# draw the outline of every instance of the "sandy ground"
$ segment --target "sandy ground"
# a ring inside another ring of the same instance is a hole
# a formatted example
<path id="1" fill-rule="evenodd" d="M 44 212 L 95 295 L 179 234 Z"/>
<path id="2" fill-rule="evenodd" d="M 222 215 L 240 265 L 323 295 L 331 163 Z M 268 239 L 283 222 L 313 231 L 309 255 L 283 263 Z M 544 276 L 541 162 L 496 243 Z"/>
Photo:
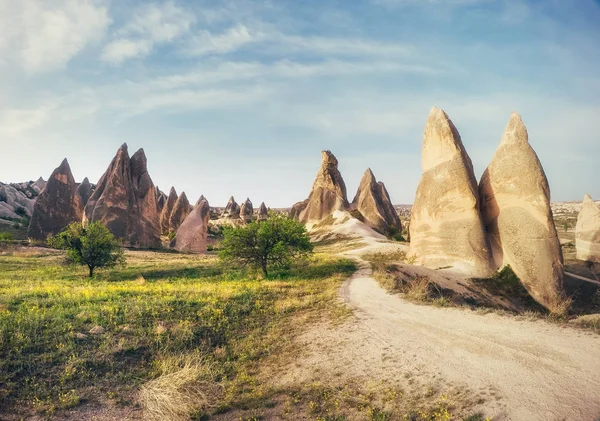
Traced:
<path id="1" fill-rule="evenodd" d="M 492 313 L 480 314 L 464 309 L 423 306 L 408 302 L 383 290 L 371 276 L 370 266 L 358 257 L 362 253 L 380 251 L 391 246 L 370 240 L 368 247 L 344 253 L 359 260 L 362 268 L 342 286 L 341 297 L 355 312 L 352 320 L 340 326 L 318 326 L 302 337 L 307 354 L 282 381 L 287 382 L 310 381 L 316 378 L 357 378 L 369 382 L 378 380 L 413 390 L 431 385 L 441 388 L 468 388 L 474 396 L 486 400 L 477 409 L 496 420 L 593 421 L 600 420 L 600 336 L 591 332 L 563 327 L 543 321 L 530 321 Z"/>

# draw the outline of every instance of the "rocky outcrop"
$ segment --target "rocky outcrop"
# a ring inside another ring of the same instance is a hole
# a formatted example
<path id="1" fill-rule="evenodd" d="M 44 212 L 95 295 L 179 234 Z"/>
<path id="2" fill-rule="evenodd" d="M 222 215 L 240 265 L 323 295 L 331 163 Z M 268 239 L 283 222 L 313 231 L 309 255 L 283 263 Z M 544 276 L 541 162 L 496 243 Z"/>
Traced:
<path id="1" fill-rule="evenodd" d="M 296 219 L 298 220 L 300 219 L 300 215 L 307 206 L 309 201 L 307 198 L 306 200 L 299 202 L 295 203 L 290 210 L 289 214 L 290 218 Z"/>
<path id="2" fill-rule="evenodd" d="M 178 229 L 175 236 L 169 246 L 181 252 L 198 253 L 206 253 L 207 249 L 208 229 L 208 224 L 210 213 L 210 208 L 207 200 L 201 197 L 194 207 L 190 214 L 186 218 Z"/>
<path id="3" fill-rule="evenodd" d="M 401 231 L 402 227 L 400 219 L 393 206 L 388 192 L 383 183 L 377 180 L 369 167 L 365 172 L 362 178 L 357 192 L 354 198 L 351 206 L 352 210 L 358 211 L 363 216 L 363 222 L 383 234 L 387 234 Z"/>
<path id="4" fill-rule="evenodd" d="M 78 202 L 78 220 L 82 220 L 85 208 L 86 205 L 93 193 L 95 187 L 89 181 L 86 176 L 83 181 L 77 186 L 76 194 L 76 198 Z"/>
<path id="5" fill-rule="evenodd" d="M 82 211 L 83 207 L 78 194 L 78 188 L 73 176 L 67 159 L 64 159 L 60 165 L 52 173 L 45 187 L 36 199 L 28 231 L 28 238 L 36 240 L 45 240 L 50 235 L 54 235 L 58 233 L 71 223 L 77 221 L 81 220 Z"/>
<path id="6" fill-rule="evenodd" d="M 105 225 L 115 236 L 121 239 L 126 246 L 148 248 L 156 248 L 161 246 L 159 235 L 160 231 L 159 218 L 156 206 L 156 191 L 153 183 L 147 171 L 147 162 L 143 149 L 139 150 L 129 159 L 127 144 L 123 144 L 98 183 L 96 189 L 86 205 L 83 220 L 85 224 L 94 221 L 98 221 Z"/>
<path id="7" fill-rule="evenodd" d="M 177 199 L 173 207 L 173 209 L 169 218 L 169 232 L 176 232 L 190 212 L 191 211 L 191 207 L 185 192 L 182 192 Z"/>
<path id="8" fill-rule="evenodd" d="M 33 211 L 35 199 L 44 188 L 47 183 L 40 177 L 36 182 L 31 181 L 20 183 L 12 183 L 6 184 L 0 182 L 0 219 L 15 220 L 25 217 L 31 217 Z"/>
<path id="9" fill-rule="evenodd" d="M 257 214 L 257 220 L 261 221 L 262 220 L 266 220 L 268 217 L 268 209 L 265 204 L 266 203 L 262 202 L 258 209 Z"/>
<path id="10" fill-rule="evenodd" d="M 349 206 L 347 198 L 346 187 L 343 179 L 338 169 L 338 162 L 334 155 L 329 151 L 322 151 L 322 163 L 315 180 L 306 205 L 299 213 L 298 219 L 302 222 L 317 222 L 322 220 L 336 211 L 348 210 Z"/>
<path id="11" fill-rule="evenodd" d="M 249 198 L 247 198 L 242 205 L 241 205 L 239 214 L 241 219 L 245 221 L 245 222 L 249 222 L 251 221 L 253 217 L 254 211 L 253 205 Z"/>
<path id="12" fill-rule="evenodd" d="M 161 215 L 163 209 L 166 203 L 168 198 L 166 194 L 160 190 L 158 186 L 156 187 L 157 207 L 157 212 Z"/>
<path id="13" fill-rule="evenodd" d="M 481 213 L 490 239 L 494 261 L 498 268 L 508 264 L 535 300 L 553 311 L 561 299 L 564 267 L 562 253 L 550 206 L 550 189 L 542 166 L 535 152 L 528 142 L 527 130 L 518 114 L 512 113 L 498 148 L 483 175 L 478 188 L 481 199 Z"/>
<path id="14" fill-rule="evenodd" d="M 576 227 L 576 245 L 577 259 L 585 261 L 600 262 L 600 208 L 587 193 L 584 198 L 581 210 L 578 215 Z"/>
<path id="15" fill-rule="evenodd" d="M 239 219 L 240 217 L 240 207 L 235 200 L 233 196 L 231 196 L 223 212 L 222 217 L 223 218 L 235 219 Z"/>
<path id="16" fill-rule="evenodd" d="M 160 216 L 160 220 L 161 232 L 164 235 L 168 235 L 170 230 L 170 226 L 169 221 L 170 217 L 178 197 L 177 193 L 174 187 L 171 187 L 169 194 L 161 212 Z"/>
<path id="17" fill-rule="evenodd" d="M 418 262 L 432 268 L 449 267 L 475 277 L 488 277 L 494 272 L 488 242 L 479 209 L 479 199 L 476 182 L 471 161 L 463 145 L 458 131 L 444 111 L 434 107 L 429 116 L 425 128 L 422 149 L 422 165 L 423 173 L 418 186 L 410 220 L 410 251 Z"/>

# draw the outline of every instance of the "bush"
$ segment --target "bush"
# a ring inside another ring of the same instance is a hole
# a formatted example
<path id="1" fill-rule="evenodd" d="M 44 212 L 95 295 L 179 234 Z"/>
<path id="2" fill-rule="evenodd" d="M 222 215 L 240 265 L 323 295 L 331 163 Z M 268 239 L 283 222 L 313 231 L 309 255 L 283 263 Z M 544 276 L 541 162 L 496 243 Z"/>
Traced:
<path id="1" fill-rule="evenodd" d="M 267 278 L 269 268 L 275 266 L 281 267 L 288 265 L 292 261 L 306 256 L 311 253 L 313 248 L 306 229 L 302 223 L 283 215 L 272 214 L 266 220 L 259 222 L 253 222 L 241 227 L 226 227 L 223 232 L 224 236 L 221 246 L 222 250 L 219 254 L 223 260 L 233 261 L 245 265 L 251 265 L 262 270 L 263 274 Z"/>
<path id="2" fill-rule="evenodd" d="M 51 247 L 67 250 L 67 262 L 71 264 L 86 265 L 89 270 L 89 277 L 93 276 L 95 268 L 110 267 L 125 263 L 123 250 L 119 242 L 105 226 L 98 222 L 92 222 L 85 229 L 80 223 L 72 223 L 60 233 L 55 236 L 49 237 L 47 242 Z"/>
<path id="3" fill-rule="evenodd" d="M 21 206 L 20 206 L 16 208 L 15 211 L 16 214 L 21 217 L 27 217 L 27 212 L 25 208 Z"/>
<path id="4" fill-rule="evenodd" d="M 14 239 L 14 237 L 12 233 L 8 232 L 0 232 L 0 242 L 6 242 L 13 241 Z"/>

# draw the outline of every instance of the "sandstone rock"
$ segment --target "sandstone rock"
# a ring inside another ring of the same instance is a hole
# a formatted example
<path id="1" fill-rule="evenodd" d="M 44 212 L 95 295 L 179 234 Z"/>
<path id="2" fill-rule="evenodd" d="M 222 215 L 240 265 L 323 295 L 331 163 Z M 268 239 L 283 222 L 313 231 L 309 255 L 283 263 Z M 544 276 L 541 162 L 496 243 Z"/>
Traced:
<path id="1" fill-rule="evenodd" d="M 289 217 L 295 219 L 299 219 L 302 212 L 307 206 L 309 201 L 307 198 L 306 200 L 299 202 L 295 203 L 290 210 Z"/>
<path id="2" fill-rule="evenodd" d="M 82 220 L 85 207 L 94 190 L 94 186 L 90 183 L 87 177 L 78 185 L 76 192 L 77 209 L 78 215 L 78 220 Z"/>
<path id="3" fill-rule="evenodd" d="M 240 207 L 235 200 L 233 196 L 231 196 L 228 202 L 222 215 L 223 218 L 237 219 L 240 218 Z"/>
<path id="4" fill-rule="evenodd" d="M 455 270 L 477 277 L 487 277 L 494 273 L 489 246 L 479 210 L 479 200 L 476 181 L 471 161 L 463 145 L 458 131 L 444 111 L 434 107 L 429 115 L 424 132 L 422 152 L 422 165 L 423 173 L 417 189 L 410 222 L 411 254 L 416 257 L 417 262 L 433 268 L 450 266 Z"/>
<path id="5" fill-rule="evenodd" d="M 37 240 L 45 240 L 50 235 L 54 235 L 58 233 L 71 223 L 76 221 L 81 220 L 82 210 L 81 203 L 77 194 L 77 186 L 66 158 L 52 173 L 44 189 L 36 199 L 28 231 L 28 237 Z"/>
<path id="6" fill-rule="evenodd" d="M 245 222 L 249 222 L 252 220 L 254 212 L 253 205 L 249 198 L 247 198 L 245 202 L 241 205 L 240 210 L 240 218 L 244 220 Z"/>
<path id="7" fill-rule="evenodd" d="M 317 222 L 332 214 L 337 210 L 341 211 L 348 210 L 349 206 L 347 198 L 346 187 L 343 179 L 338 169 L 338 162 L 334 155 L 329 151 L 322 151 L 322 163 L 315 180 L 306 205 L 299 215 L 299 220 L 303 222 Z"/>
<path id="8" fill-rule="evenodd" d="M 170 247 L 182 252 L 201 253 L 206 253 L 207 249 L 208 228 L 208 224 L 210 213 L 210 207 L 207 200 L 201 197 L 190 214 L 185 219 L 177 231 L 176 235 L 170 243 Z"/>
<path id="9" fill-rule="evenodd" d="M 190 204 L 186 195 L 183 191 L 179 196 L 173 207 L 173 209 L 169 218 L 169 232 L 176 232 L 190 212 Z"/>
<path id="10" fill-rule="evenodd" d="M 34 182 L 32 181 L 20 183 L 10 183 L 8 184 L 0 183 L 0 218 L 7 219 L 19 219 L 24 216 L 31 217 L 33 210 L 35 200 L 45 186 L 45 182 L 41 178 Z"/>
<path id="11" fill-rule="evenodd" d="M 160 218 L 161 232 L 165 235 L 169 234 L 170 229 L 169 220 L 170 217 L 176 202 L 178 198 L 178 196 L 174 187 L 171 187 L 170 191 L 164 206 L 163 207 Z"/>
<path id="12" fill-rule="evenodd" d="M 495 264 L 498 268 L 508 264 L 535 300 L 553 311 L 562 296 L 563 272 L 563 258 L 550 206 L 550 189 L 542 166 L 536 154 L 528 142 L 528 134 L 519 114 L 512 113 L 499 146 L 491 162 L 485 171 L 480 182 L 479 189 L 481 200 L 481 212 L 490 240 Z"/>
<path id="13" fill-rule="evenodd" d="M 600 262 L 600 208 L 587 193 L 584 198 L 581 210 L 578 215 L 576 230 L 576 241 L 577 259 L 587 261 Z"/>
<path id="14" fill-rule="evenodd" d="M 38 194 L 45 188 L 47 182 L 41 177 L 39 177 L 32 185 L 32 187 L 36 190 Z"/>
<path id="15" fill-rule="evenodd" d="M 381 182 L 378 182 L 369 167 L 365 172 L 362 178 L 357 192 L 352 203 L 352 209 L 360 212 L 366 224 L 380 232 L 386 234 L 393 232 L 400 232 L 402 229 L 401 221 L 393 206 L 385 185 Z"/>
<path id="16" fill-rule="evenodd" d="M 161 245 L 159 236 L 160 230 L 158 213 L 156 207 L 155 187 L 147 171 L 147 162 L 143 149 L 138 150 L 130 159 L 128 152 L 127 145 L 123 144 L 120 148 L 97 185 L 85 208 L 83 219 L 84 225 L 89 222 L 98 221 L 107 227 L 114 235 L 122 240 L 126 246 L 147 248 L 157 248 Z"/>
<path id="17" fill-rule="evenodd" d="M 90 334 L 95 335 L 103 334 L 105 333 L 105 329 L 101 326 L 97 325 L 93 327 L 92 327 L 89 332 Z"/>
<path id="18" fill-rule="evenodd" d="M 264 220 L 268 218 L 268 210 L 264 202 L 262 202 L 257 212 L 257 218 L 260 222 L 260 220 Z"/>
<path id="19" fill-rule="evenodd" d="M 157 207 L 157 212 L 161 215 L 163 209 L 166 203 L 168 198 L 166 194 L 160 190 L 158 186 L 156 186 Z"/>

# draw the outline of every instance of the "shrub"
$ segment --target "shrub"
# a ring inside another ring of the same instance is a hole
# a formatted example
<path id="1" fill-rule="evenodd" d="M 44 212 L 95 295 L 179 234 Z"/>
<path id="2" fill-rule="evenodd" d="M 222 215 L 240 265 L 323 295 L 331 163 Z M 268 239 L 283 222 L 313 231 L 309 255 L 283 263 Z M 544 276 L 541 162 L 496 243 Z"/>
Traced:
<path id="1" fill-rule="evenodd" d="M 312 252 L 313 246 L 310 241 L 307 231 L 303 224 L 286 216 L 274 214 L 264 221 L 258 222 L 253 222 L 241 227 L 228 227 L 224 229 L 224 238 L 221 245 L 220 257 L 224 260 L 233 261 L 245 265 L 251 265 L 261 269 L 265 277 L 267 277 L 269 268 L 273 266 L 285 266 L 295 259 L 304 257 Z"/>
<path id="2" fill-rule="evenodd" d="M 21 217 L 27 217 L 27 212 L 25 208 L 21 206 L 20 206 L 16 208 L 15 211 L 16 214 Z"/>
<path id="3" fill-rule="evenodd" d="M 95 268 L 109 267 L 113 267 L 119 264 L 124 264 L 125 260 L 123 250 L 117 239 L 113 235 L 105 226 L 98 222 L 92 222 L 85 229 L 80 223 L 72 223 L 60 233 L 55 236 L 50 236 L 47 242 L 50 246 L 59 249 L 63 249 L 67 251 L 67 262 L 71 264 L 76 264 L 88 266 L 89 271 L 89 277 L 93 276 Z"/>
<path id="4" fill-rule="evenodd" d="M 14 239 L 13 234 L 9 232 L 0 232 L 0 242 L 6 242 L 13 241 Z"/>

